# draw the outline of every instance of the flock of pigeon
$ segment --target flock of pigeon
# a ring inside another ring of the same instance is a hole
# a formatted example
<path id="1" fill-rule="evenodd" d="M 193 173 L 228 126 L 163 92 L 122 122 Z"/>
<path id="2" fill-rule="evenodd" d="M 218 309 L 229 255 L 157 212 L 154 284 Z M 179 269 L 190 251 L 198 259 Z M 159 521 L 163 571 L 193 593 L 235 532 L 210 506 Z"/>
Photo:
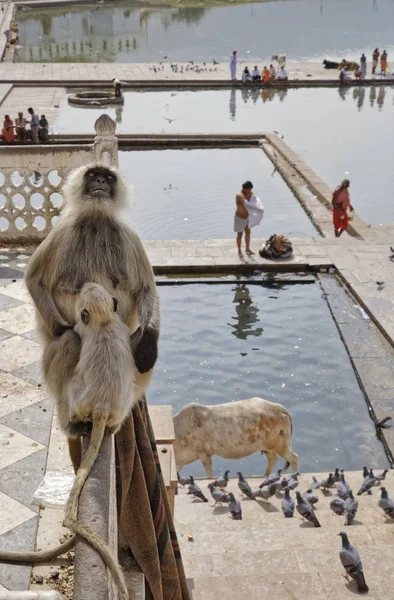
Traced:
<path id="1" fill-rule="evenodd" d="M 213 72 L 217 71 L 217 66 L 219 63 L 213 58 L 213 66 L 209 66 L 205 61 L 201 64 L 195 64 L 193 60 L 184 65 L 179 65 L 176 63 L 170 63 L 171 70 L 175 73 L 182 73 L 186 72 L 191 71 L 198 73 L 205 72 Z M 164 70 L 165 66 L 162 60 L 158 65 L 150 65 L 149 69 L 156 73 Z M 167 56 L 163 58 L 168 58 Z"/>
<path id="2" fill-rule="evenodd" d="M 335 488 L 337 494 L 330 502 L 330 508 L 336 515 L 345 515 L 344 525 L 349 527 L 353 523 L 359 504 L 345 478 L 344 470 L 336 468 L 334 473 L 329 473 L 328 477 L 319 482 L 313 475 L 310 487 L 303 493 L 296 491 L 296 504 L 291 495 L 291 491 L 295 491 L 299 484 L 297 472 L 285 477 L 281 476 L 282 470 L 277 471 L 264 480 L 257 491 L 253 491 L 250 485 L 241 472 L 238 472 L 238 486 L 242 494 L 254 501 L 261 499 L 268 502 L 271 497 L 278 495 L 282 498 L 281 505 L 282 511 L 285 518 L 292 518 L 296 509 L 303 519 L 307 520 L 316 527 L 321 527 L 313 508 L 320 500 L 316 490 L 320 488 L 324 494 L 331 494 L 330 489 Z M 356 583 L 359 593 L 368 593 L 368 587 L 365 581 L 361 560 L 358 551 L 349 541 L 347 533 L 341 531 L 342 547 L 340 554 L 340 559 L 347 573 Z M 219 503 L 227 503 L 233 520 L 242 520 L 242 511 L 241 504 L 235 497 L 233 493 L 226 491 L 230 472 L 228 469 L 223 475 L 208 485 L 215 506 Z M 371 494 L 372 487 L 380 485 L 385 479 L 388 469 L 374 476 L 373 470 L 363 466 L 363 474 L 364 480 L 356 496 L 366 493 Z M 181 477 L 178 472 L 178 483 L 184 487 L 188 486 L 188 494 L 208 503 L 208 500 L 194 480 L 193 475 L 187 478 Z M 379 507 L 383 510 L 387 517 L 394 520 L 394 501 L 390 499 L 385 487 L 380 487 L 381 496 L 378 502 Z"/>

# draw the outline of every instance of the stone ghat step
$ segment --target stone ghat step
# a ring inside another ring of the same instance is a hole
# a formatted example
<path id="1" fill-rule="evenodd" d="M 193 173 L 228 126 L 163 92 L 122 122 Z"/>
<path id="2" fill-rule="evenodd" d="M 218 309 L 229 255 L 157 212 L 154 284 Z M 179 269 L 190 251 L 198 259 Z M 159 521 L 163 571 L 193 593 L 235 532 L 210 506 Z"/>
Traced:
<path id="1" fill-rule="evenodd" d="M 281 509 L 281 498 L 273 497 L 269 503 L 241 498 L 236 479 L 231 479 L 227 487 L 241 501 L 243 521 L 232 521 L 226 505 L 213 507 L 213 501 L 207 488 L 209 480 L 204 479 L 197 482 L 210 503 L 205 503 L 186 495 L 187 490 L 179 489 L 175 509 L 176 527 L 186 572 L 193 591 L 193 600 L 216 600 L 219 594 L 225 593 L 227 599 L 245 598 L 263 600 L 299 600 L 308 597 L 318 600 L 338 600 L 354 598 L 356 589 L 341 576 L 344 572 L 339 559 L 340 539 L 337 534 L 346 529 L 352 543 L 359 549 L 370 591 L 368 599 L 394 600 L 394 572 L 392 568 L 394 553 L 394 521 L 387 519 L 377 503 L 380 496 L 378 487 L 373 488 L 372 496 L 364 495 L 357 497 L 360 506 L 354 523 L 351 527 L 344 528 L 344 516 L 334 515 L 329 507 L 330 500 L 336 495 L 335 488 L 325 495 L 320 490 L 316 513 L 322 528 L 314 528 L 312 524 L 301 520 L 297 512 L 293 519 L 284 519 Z M 363 482 L 361 471 L 346 473 L 346 479 L 356 493 Z M 394 476 L 391 470 L 386 477 L 385 484 L 390 496 L 394 499 Z M 312 476 L 302 473 L 298 489 L 305 492 Z M 263 478 L 247 478 L 252 488 L 257 490 Z M 314 474 L 319 481 L 328 474 Z"/>

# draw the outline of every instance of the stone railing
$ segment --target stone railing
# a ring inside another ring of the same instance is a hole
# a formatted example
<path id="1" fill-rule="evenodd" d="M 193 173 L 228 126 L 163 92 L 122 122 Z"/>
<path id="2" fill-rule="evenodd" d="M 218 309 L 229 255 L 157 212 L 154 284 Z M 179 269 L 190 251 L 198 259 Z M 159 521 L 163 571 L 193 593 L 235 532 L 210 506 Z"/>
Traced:
<path id="1" fill-rule="evenodd" d="M 93 145 L 68 145 L 6 146 L 0 148 L 0 243 L 37 243 L 45 238 L 58 218 L 63 204 L 63 200 L 61 188 L 65 178 L 70 170 L 95 160 L 118 166 L 118 142 L 115 134 L 116 124 L 111 118 L 104 114 L 95 122 L 96 137 Z"/>

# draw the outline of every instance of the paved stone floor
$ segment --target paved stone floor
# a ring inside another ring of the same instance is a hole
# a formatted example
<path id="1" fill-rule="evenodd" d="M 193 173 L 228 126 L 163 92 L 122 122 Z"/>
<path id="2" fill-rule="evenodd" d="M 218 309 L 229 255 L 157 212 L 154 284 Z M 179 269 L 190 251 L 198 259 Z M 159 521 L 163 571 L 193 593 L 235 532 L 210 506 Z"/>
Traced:
<path id="1" fill-rule="evenodd" d="M 241 501 L 243 521 L 232 521 L 226 505 L 213 508 L 213 502 L 207 488 L 208 479 L 197 482 L 210 502 L 206 503 L 186 495 L 187 490 L 180 490 L 175 504 L 175 520 L 186 573 L 193 591 L 193 600 L 216 600 L 220 598 L 258 600 L 344 600 L 359 597 L 354 584 L 346 581 L 339 557 L 341 542 L 337 534 L 345 529 L 350 540 L 359 550 L 369 591 L 368 600 L 394 600 L 394 579 L 393 563 L 394 549 L 394 520 L 389 520 L 378 506 L 379 490 L 374 488 L 372 494 L 359 496 L 359 508 L 352 527 L 344 527 L 344 517 L 332 513 L 328 505 L 335 494 L 335 489 L 325 496 L 320 490 L 316 513 L 322 528 L 315 528 L 312 524 L 302 521 L 297 512 L 293 519 L 284 519 L 281 509 L 281 498 L 275 497 L 268 503 L 261 500 L 255 502 L 246 498 L 242 499 L 236 480 L 231 479 L 228 488 Z M 356 494 L 363 480 L 361 471 L 346 473 L 346 478 Z M 390 496 L 394 498 L 394 480 L 392 470 L 386 477 L 385 484 Z M 311 480 L 311 475 L 302 473 L 298 489 L 305 492 Z M 262 479 L 252 478 L 248 482 L 256 491 Z M 319 480 L 328 474 L 315 474 Z M 266 467 L 262 458 L 262 470 Z"/>
<path id="2" fill-rule="evenodd" d="M 0 545 L 1 549 L 26 550 L 34 550 L 38 520 L 38 506 L 33 503 L 33 495 L 45 472 L 47 457 L 47 450 L 52 419 L 52 403 L 48 398 L 48 394 L 41 385 L 39 370 L 40 348 L 36 337 L 33 310 L 28 302 L 28 296 L 21 279 L 21 265 L 25 265 L 25 255 L 17 251 L 14 255 L 7 254 L 10 266 L 6 268 L 9 279 L 2 279 L 0 286 L 0 444 L 0 496 L 2 509 L 0 513 Z M 30 566 L 8 565 L 0 563 L 0 584 L 10 590 L 27 589 L 29 584 Z"/>
<path id="3" fill-rule="evenodd" d="M 0 63 L 0 80 L 14 81 L 20 83 L 24 81 L 88 81 L 110 81 L 115 77 L 127 81 L 172 81 L 189 80 L 193 81 L 206 80 L 219 81 L 230 81 L 229 63 L 222 63 L 218 65 L 198 63 L 179 63 L 176 73 L 171 67 L 169 63 L 158 64 L 140 63 L 97 63 L 7 63 Z M 307 80 L 320 79 L 338 81 L 338 70 L 325 70 L 322 64 L 306 62 L 304 63 L 288 61 L 286 66 L 291 80 Z M 239 62 L 237 73 L 240 79 L 243 68 L 248 64 Z"/>
<path id="4" fill-rule="evenodd" d="M 19 111 L 23 112 L 26 118 L 30 117 L 27 112 L 28 107 L 32 106 L 38 115 L 45 114 L 50 126 L 55 125 L 59 112 L 60 106 L 66 95 L 66 89 L 59 87 L 33 87 L 27 88 L 17 87 L 13 87 L 6 97 L 1 103 L 1 115 L 9 114 L 15 120 Z M 0 98 L 5 96 L 1 95 L 2 90 L 0 87 Z M 2 87 L 7 87 L 4 83 Z"/>

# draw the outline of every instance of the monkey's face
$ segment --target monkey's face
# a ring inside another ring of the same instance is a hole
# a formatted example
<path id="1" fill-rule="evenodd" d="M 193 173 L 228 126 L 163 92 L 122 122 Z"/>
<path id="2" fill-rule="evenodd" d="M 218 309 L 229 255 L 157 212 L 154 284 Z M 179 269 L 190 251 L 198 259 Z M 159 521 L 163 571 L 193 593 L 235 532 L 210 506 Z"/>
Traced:
<path id="1" fill-rule="evenodd" d="M 109 169 L 99 166 L 97 166 L 90 169 L 85 173 L 84 180 L 84 195 L 88 197 L 93 197 L 100 198 L 104 200 L 112 200 L 116 197 L 117 175 Z"/>
<path id="2" fill-rule="evenodd" d="M 114 312 L 116 312 L 118 303 L 117 299 L 111 296 L 101 285 L 93 283 L 87 283 L 82 288 L 78 302 L 77 309 L 80 315 L 80 319 L 85 326 L 97 327 L 104 327 L 112 322 Z"/>

